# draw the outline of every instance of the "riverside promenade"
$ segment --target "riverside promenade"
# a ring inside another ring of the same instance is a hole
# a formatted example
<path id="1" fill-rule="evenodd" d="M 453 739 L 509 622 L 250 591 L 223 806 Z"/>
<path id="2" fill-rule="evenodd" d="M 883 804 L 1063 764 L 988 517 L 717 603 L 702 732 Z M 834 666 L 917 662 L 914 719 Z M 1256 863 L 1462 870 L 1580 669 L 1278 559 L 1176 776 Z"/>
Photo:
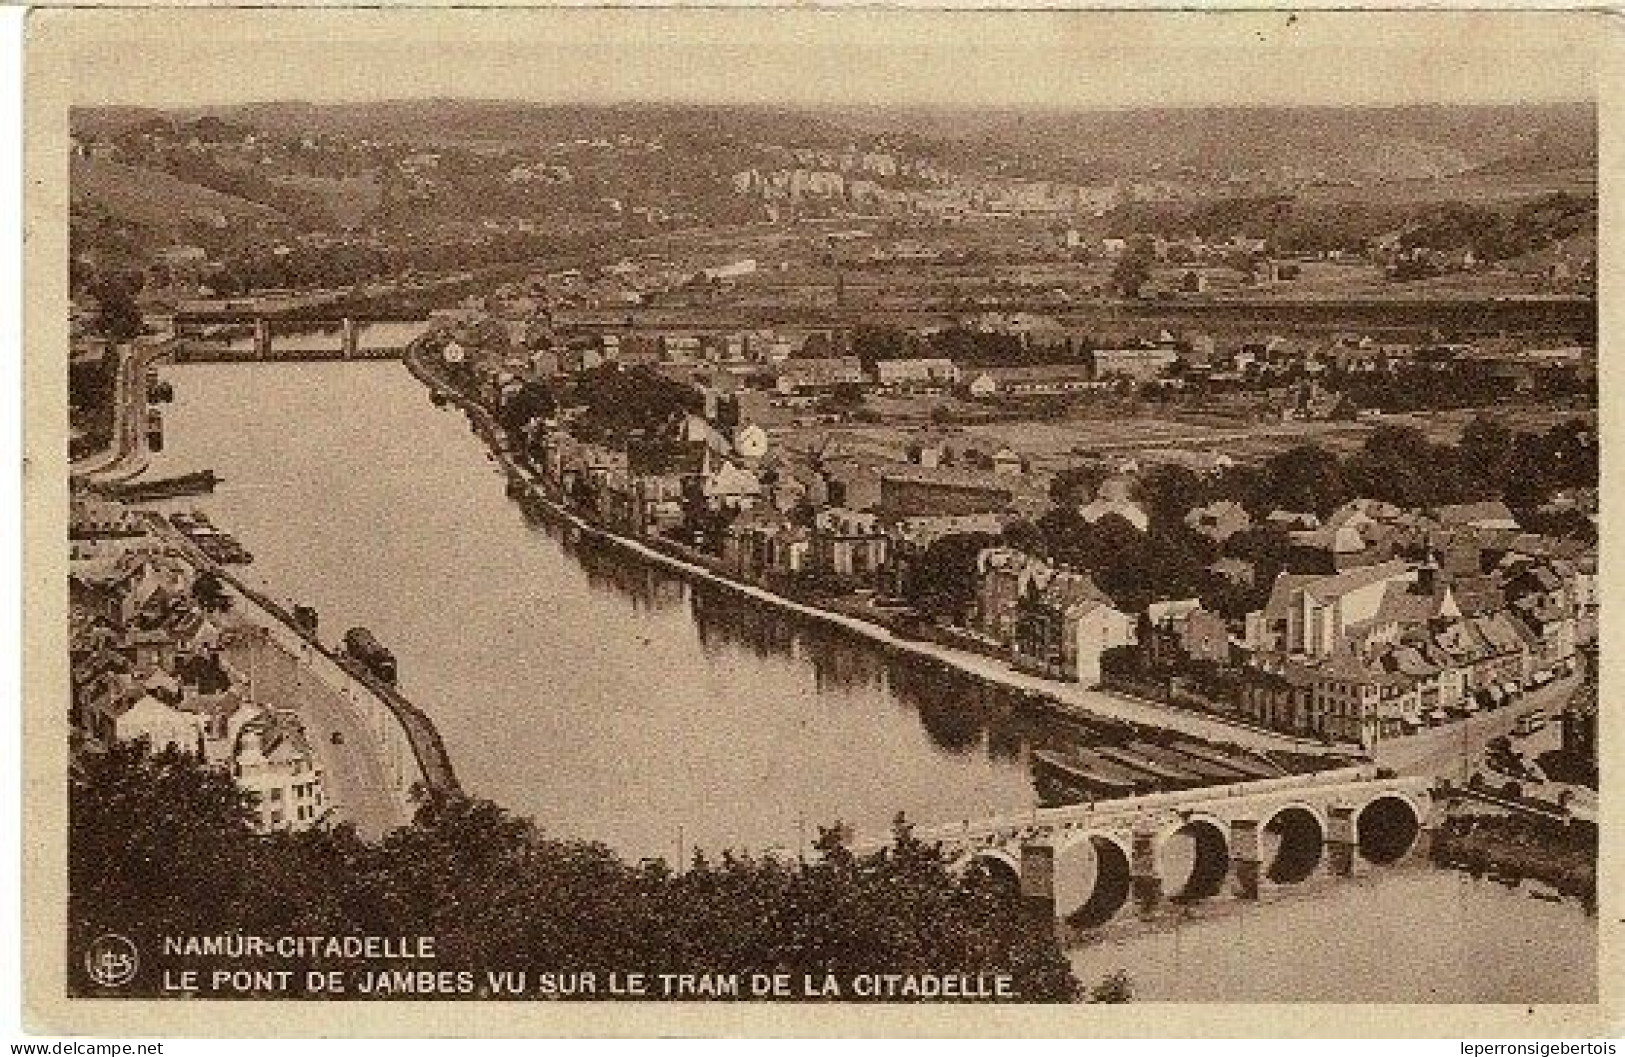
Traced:
<path id="1" fill-rule="evenodd" d="M 109 447 L 70 464 L 70 478 L 76 481 L 111 482 L 126 480 L 145 471 L 148 461 L 145 424 L 148 405 L 146 375 L 147 369 L 169 351 L 164 343 L 139 342 L 121 347 L 119 364 L 115 374 L 112 415 L 114 419 L 111 441 Z"/>
<path id="2" fill-rule="evenodd" d="M 1283 750 L 1301 754 L 1321 754 L 1345 763 L 1353 752 L 1349 747 L 1329 747 L 1321 742 L 1227 722 L 1221 719 L 1020 672 L 996 659 L 935 643 L 901 637 L 880 623 L 798 601 L 723 573 L 690 556 L 666 550 L 647 541 L 613 532 L 582 516 L 551 495 L 540 474 L 510 451 L 489 411 L 444 381 L 426 361 L 421 347 L 414 347 L 403 359 L 408 369 L 424 384 L 469 415 L 477 434 L 484 440 L 514 489 L 521 489 L 526 499 L 587 534 L 613 543 L 640 559 L 657 564 L 692 580 L 715 584 L 737 593 L 862 636 L 890 649 L 926 658 L 992 684 L 1034 695 L 1061 713 L 1082 720 L 1112 719 L 1176 732 L 1208 741 L 1254 751 Z"/>
<path id="3" fill-rule="evenodd" d="M 398 693 L 370 678 L 347 658 L 295 624 L 287 610 L 208 557 L 158 513 L 142 512 L 152 531 L 200 569 L 214 573 L 230 589 L 235 617 L 263 634 L 241 648 L 231 660 L 249 678 L 251 698 L 260 703 L 294 712 L 304 723 L 313 748 L 321 760 L 335 821 L 352 822 L 363 837 L 373 839 L 412 821 L 415 788 L 455 794 L 461 790 L 440 735 L 429 718 Z"/>

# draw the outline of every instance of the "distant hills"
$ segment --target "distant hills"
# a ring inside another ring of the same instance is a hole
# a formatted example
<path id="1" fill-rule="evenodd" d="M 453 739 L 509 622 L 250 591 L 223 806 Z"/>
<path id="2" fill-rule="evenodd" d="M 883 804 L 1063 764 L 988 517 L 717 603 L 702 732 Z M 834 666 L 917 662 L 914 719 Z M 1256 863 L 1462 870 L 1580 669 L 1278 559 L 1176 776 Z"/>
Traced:
<path id="1" fill-rule="evenodd" d="M 1506 260 L 1544 250 L 1564 258 L 1595 228 L 1596 114 L 1591 105 L 1094 109 L 787 108 L 653 104 L 563 105 L 481 100 L 406 100 L 368 103 L 275 102 L 170 110 L 123 107 L 80 108 L 71 117 L 78 138 L 117 141 L 78 152 L 72 167 L 72 213 L 81 244 L 134 265 L 154 246 L 194 242 L 218 253 L 256 251 L 267 233 L 370 224 L 404 238 L 462 228 L 464 240 L 520 220 L 552 235 L 618 222 L 623 207 L 654 206 L 700 224 L 753 219 L 761 205 L 736 193 L 730 177 L 744 167 L 788 164 L 763 146 L 883 149 L 954 171 L 1083 184 L 1120 181 L 1139 184 L 1132 199 L 1103 217 L 1081 220 L 1107 233 L 1265 237 L 1285 252 L 1355 249 L 1421 229 L 1434 249 L 1474 248 L 1482 260 Z M 514 159 L 552 158 L 535 148 L 574 141 L 559 183 L 513 185 L 507 178 Z M 460 146 L 452 163 L 424 182 L 400 162 L 411 154 Z M 281 142 L 269 155 L 246 143 L 251 132 Z"/>
<path id="2" fill-rule="evenodd" d="M 1555 169 L 1596 164 L 1596 114 L 1590 103 L 1504 106 L 1184 108 L 1077 111 L 949 111 L 922 109 L 905 113 L 847 111 L 848 121 L 879 130 L 902 119 L 918 134 L 984 151 L 1014 150 L 1069 159 L 1107 175 L 1188 168 L 1211 171 L 1247 171 L 1288 168 L 1358 179 L 1405 179 L 1449 175 L 1477 168 L 1545 163 Z"/>
<path id="3" fill-rule="evenodd" d="M 73 115 L 76 130 L 108 132 L 156 117 L 192 119 L 204 115 L 278 132 L 301 132 L 413 142 L 564 140 L 624 135 L 682 141 L 838 146 L 873 142 L 959 159 L 1011 154 L 1049 161 L 1049 168 L 1076 168 L 1078 177 L 1111 177 L 1195 168 L 1206 171 L 1300 170 L 1365 180 L 1435 177 L 1471 171 L 1523 174 L 1596 165 L 1596 116 L 1590 103 L 1480 106 L 1199 108 L 1050 110 L 898 108 L 788 108 L 654 104 L 564 105 L 478 100 L 406 100 L 372 103 L 271 102 L 167 112 L 126 107 L 81 109 Z"/>
<path id="4" fill-rule="evenodd" d="M 850 134 L 810 113 L 750 107 L 647 104 L 582 105 L 480 100 L 430 99 L 353 103 L 272 102 L 169 110 L 130 108 L 80 108 L 73 116 L 74 129 L 92 133 L 109 133 L 151 119 L 193 120 L 208 116 L 281 134 L 311 134 L 414 143 L 561 141 L 630 135 L 638 138 L 713 139 L 752 142 L 846 141 Z"/>

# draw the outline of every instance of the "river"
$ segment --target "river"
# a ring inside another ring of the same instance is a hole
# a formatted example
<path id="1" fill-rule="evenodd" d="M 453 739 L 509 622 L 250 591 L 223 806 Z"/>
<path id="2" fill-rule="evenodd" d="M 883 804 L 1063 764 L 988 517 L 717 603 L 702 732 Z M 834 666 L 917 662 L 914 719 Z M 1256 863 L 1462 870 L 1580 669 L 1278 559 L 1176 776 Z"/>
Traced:
<path id="1" fill-rule="evenodd" d="M 1037 802 L 1025 759 L 1031 736 L 1005 696 L 921 662 L 896 666 L 867 642 L 712 587 L 697 587 L 556 524 L 531 524 L 521 513 L 461 413 L 431 406 L 425 389 L 394 362 L 170 367 L 178 399 L 165 410 L 165 445 L 149 476 L 211 466 L 225 481 L 213 496 L 183 503 L 202 508 L 256 556 L 244 573 L 274 596 L 315 606 L 329 641 L 364 623 L 398 656 L 401 690 L 437 722 L 465 788 L 535 818 L 551 833 L 600 839 L 630 856 L 673 855 L 683 847 L 794 847 L 837 819 L 864 833 L 882 832 L 899 809 L 926 822 L 1020 810 Z"/>
<path id="2" fill-rule="evenodd" d="M 1074 736 L 1024 712 L 1008 694 L 713 586 L 697 586 L 558 525 L 531 523 L 504 494 L 504 482 L 461 413 L 432 406 L 424 389 L 396 362 L 298 364 L 203 364 L 166 368 L 177 397 L 165 410 L 165 446 L 149 476 L 212 467 L 225 481 L 215 494 L 191 501 L 256 555 L 244 572 L 275 596 L 316 606 L 328 641 L 356 623 L 371 627 L 399 658 L 402 690 L 438 724 L 465 788 L 533 818 L 551 833 L 601 840 L 631 858 L 735 847 L 797 847 L 834 819 L 873 834 L 898 811 L 928 823 L 1024 810 L 1037 803 L 1028 754 Z M 1422 866 L 1275 898 L 1260 906 L 1216 905 L 1175 927 L 1125 932 L 1073 952 L 1079 977 L 1090 982 L 1122 966 L 1147 1000 L 1587 1001 L 1595 990 L 1594 973 L 1595 921 L 1570 904 L 1543 904 L 1511 890 Z"/>
<path id="3" fill-rule="evenodd" d="M 1340 879 L 1266 890 L 1260 903 L 1221 900 L 1188 909 L 1189 917 L 1161 921 L 1152 931 L 1138 926 L 1072 951 L 1073 970 L 1086 985 L 1120 969 L 1129 973 L 1137 1000 L 1181 1002 L 1360 1002 L 1551 1003 L 1596 1001 L 1597 922 L 1573 901 L 1549 902 L 1530 896 L 1528 886 L 1510 889 L 1495 882 L 1415 862 Z"/>

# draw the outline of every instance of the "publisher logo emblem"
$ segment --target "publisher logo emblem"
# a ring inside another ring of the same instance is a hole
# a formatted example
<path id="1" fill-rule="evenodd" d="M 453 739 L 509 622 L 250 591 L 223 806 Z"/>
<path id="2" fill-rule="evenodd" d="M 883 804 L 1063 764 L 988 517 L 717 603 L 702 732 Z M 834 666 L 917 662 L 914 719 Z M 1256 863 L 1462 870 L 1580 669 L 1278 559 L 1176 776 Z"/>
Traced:
<path id="1" fill-rule="evenodd" d="M 90 979 L 98 985 L 111 988 L 122 987 L 134 978 L 139 968 L 139 956 L 134 943 L 124 936 L 116 934 L 104 934 L 91 943 L 85 954 L 85 966 Z"/>

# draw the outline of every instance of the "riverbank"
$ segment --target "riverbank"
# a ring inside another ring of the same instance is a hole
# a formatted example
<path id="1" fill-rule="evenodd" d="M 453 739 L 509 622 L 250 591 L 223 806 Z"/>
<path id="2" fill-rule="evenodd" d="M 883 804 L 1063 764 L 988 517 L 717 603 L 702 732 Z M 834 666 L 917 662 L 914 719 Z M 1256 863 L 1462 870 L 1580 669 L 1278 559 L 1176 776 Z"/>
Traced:
<path id="1" fill-rule="evenodd" d="M 1485 877 L 1514 886 L 1526 878 L 1543 883 L 1560 895 L 1579 899 L 1590 914 L 1596 910 L 1597 828 L 1582 822 L 1562 823 L 1516 815 L 1481 806 L 1457 806 L 1434 833 L 1429 855 L 1436 864 L 1462 870 L 1476 877 Z"/>
<path id="2" fill-rule="evenodd" d="M 454 794 L 462 791 L 444 742 L 432 719 L 396 691 L 372 678 L 340 652 L 328 647 L 297 621 L 285 607 L 251 586 L 229 568 L 208 558 L 158 512 L 143 512 L 152 532 L 170 542 L 190 563 L 217 576 L 255 610 L 243 618 L 267 630 L 275 644 L 333 693 L 319 701 L 325 735 L 339 730 L 351 789 L 359 789 L 366 804 L 355 806 L 356 821 L 367 820 L 380 832 L 410 822 L 413 813 L 412 788 L 419 785 L 429 791 Z M 324 737 L 323 751 L 332 754 L 333 743 Z M 350 738 L 349 733 L 365 734 L 365 740 Z M 380 773 L 389 776 L 386 782 L 375 780 Z M 363 744 L 374 750 L 362 753 Z"/>
<path id="3" fill-rule="evenodd" d="M 111 442 L 107 448 L 75 462 L 70 466 L 70 480 L 98 483 L 126 481 L 146 471 L 149 455 L 145 438 L 147 408 L 146 371 L 165 351 L 156 345 L 131 345 L 120 355 L 113 395 Z"/>
<path id="4" fill-rule="evenodd" d="M 413 348 L 402 361 L 417 380 L 468 415 L 474 429 L 508 479 L 510 495 L 568 523 L 581 532 L 694 581 L 704 582 L 863 637 L 885 648 L 933 661 L 971 678 L 1024 695 L 1035 705 L 1080 722 L 1115 721 L 1166 730 L 1252 752 L 1271 750 L 1325 756 L 1342 764 L 1350 754 L 1326 747 L 1322 742 L 1230 723 L 1220 718 L 1173 710 L 1155 703 L 1018 672 L 999 659 L 933 642 L 903 636 L 879 621 L 805 602 L 729 575 L 718 561 L 666 540 L 635 538 L 606 529 L 571 508 L 549 490 L 540 475 L 512 452 L 490 411 L 442 379 L 426 361 L 420 348 Z"/>

